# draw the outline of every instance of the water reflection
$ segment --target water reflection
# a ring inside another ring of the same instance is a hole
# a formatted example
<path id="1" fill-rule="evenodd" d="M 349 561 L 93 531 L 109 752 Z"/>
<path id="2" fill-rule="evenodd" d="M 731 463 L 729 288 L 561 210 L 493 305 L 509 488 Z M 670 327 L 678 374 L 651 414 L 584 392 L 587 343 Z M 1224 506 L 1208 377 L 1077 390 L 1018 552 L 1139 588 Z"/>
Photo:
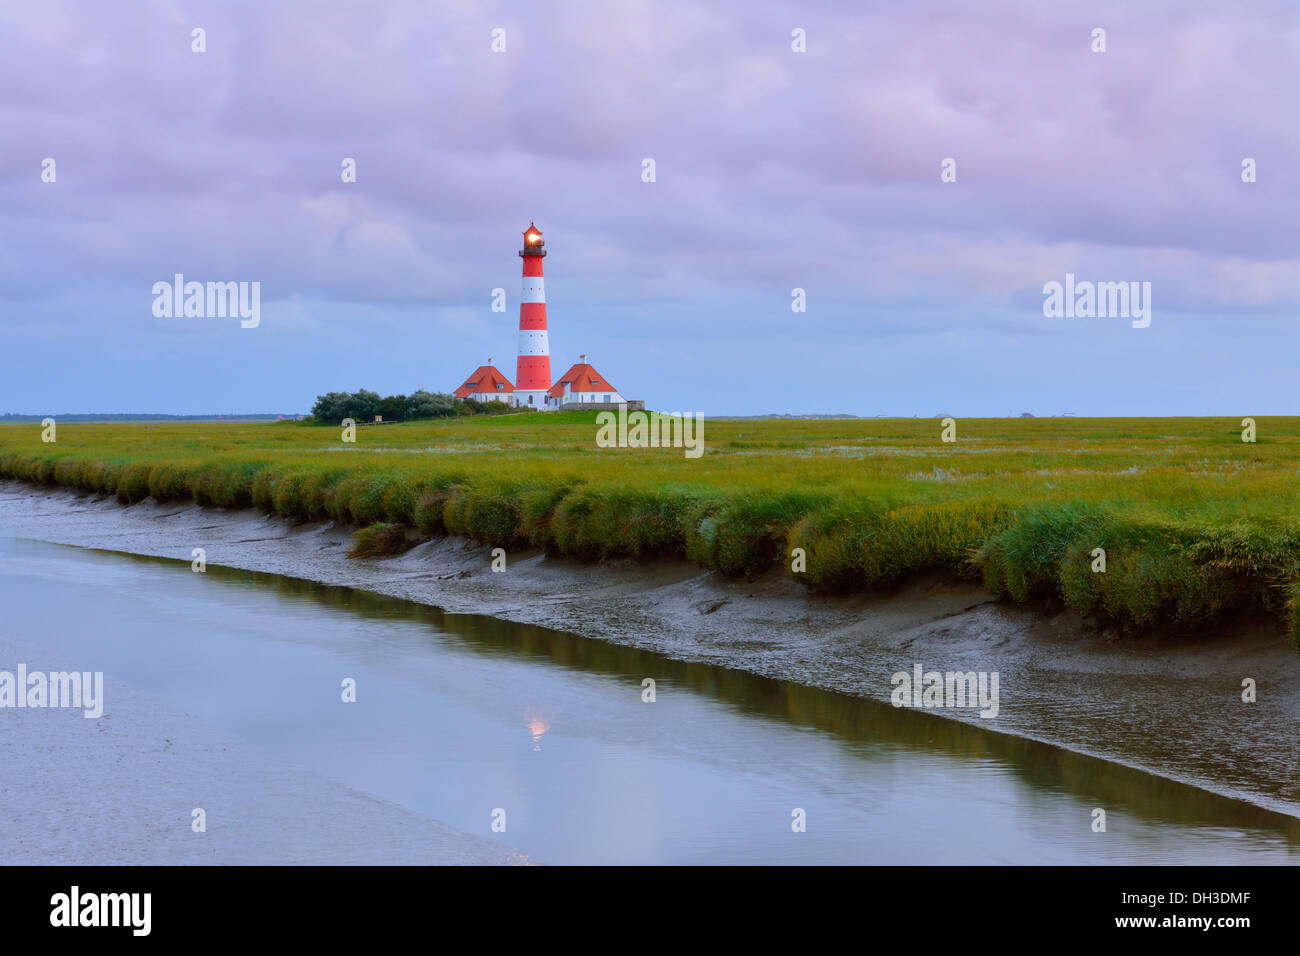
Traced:
<path id="1" fill-rule="evenodd" d="M 541 714 L 532 709 L 527 709 L 524 715 L 524 721 L 532 738 L 534 752 L 540 752 L 541 748 L 540 743 L 541 737 L 549 728 L 549 724 Z"/>
<path id="2" fill-rule="evenodd" d="M 364 591 L 262 573 L 210 566 L 205 579 L 219 587 L 274 594 L 288 601 L 349 614 L 363 620 L 414 623 L 427 627 L 431 642 L 454 637 L 459 648 L 482 657 L 540 662 L 578 672 L 629 681 L 629 693 L 639 693 L 641 679 L 652 675 L 661 689 L 676 687 L 724 705 L 735 714 L 770 719 L 833 736 L 852 752 L 878 761 L 894 754 L 930 754 L 966 765 L 971 770 L 1011 774 L 1040 795 L 1066 795 L 1089 806 L 1104 807 L 1112 819 L 1124 813 L 1154 827 L 1174 826 L 1221 829 L 1224 840 L 1245 829 L 1274 834 L 1292 848 L 1300 847 L 1300 820 L 1122 765 L 922 712 L 702 663 L 673 660 L 645 650 L 583 638 L 559 631 L 482 616 L 446 613 L 438 609 Z M 518 714 L 534 753 L 543 750 L 543 737 L 552 729 L 552 717 L 543 709 L 529 705 Z M 114 556 L 177 570 L 176 562 L 148 557 Z M 953 781 L 979 778 L 954 774 Z"/>

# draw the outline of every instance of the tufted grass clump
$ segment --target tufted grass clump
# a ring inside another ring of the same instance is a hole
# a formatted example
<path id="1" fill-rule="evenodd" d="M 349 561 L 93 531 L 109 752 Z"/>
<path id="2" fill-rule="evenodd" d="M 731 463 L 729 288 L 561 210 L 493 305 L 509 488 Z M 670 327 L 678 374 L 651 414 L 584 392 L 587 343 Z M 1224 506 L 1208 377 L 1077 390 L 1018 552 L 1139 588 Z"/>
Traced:
<path id="1" fill-rule="evenodd" d="M 407 526 L 388 522 L 378 522 L 359 529 L 353 534 L 352 545 L 348 553 L 348 557 L 358 558 L 392 556 L 402 553 L 412 547 L 415 542 L 409 537 Z"/>

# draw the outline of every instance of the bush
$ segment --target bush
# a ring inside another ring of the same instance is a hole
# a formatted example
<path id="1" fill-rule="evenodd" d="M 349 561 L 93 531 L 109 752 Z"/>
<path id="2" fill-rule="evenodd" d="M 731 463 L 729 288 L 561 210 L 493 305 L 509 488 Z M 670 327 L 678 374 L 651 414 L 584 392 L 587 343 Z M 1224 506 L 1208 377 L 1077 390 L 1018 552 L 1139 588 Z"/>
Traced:
<path id="1" fill-rule="evenodd" d="M 408 538 L 407 528 L 399 524 L 384 522 L 378 522 L 356 531 L 353 536 L 353 543 L 347 557 L 367 557 L 396 555 L 409 549 L 412 545 Z"/>
<path id="2" fill-rule="evenodd" d="M 138 502 L 149 496 L 149 476 L 153 466 L 147 462 L 136 462 L 129 465 L 122 471 L 115 490 L 118 500 L 128 504 Z"/>
<path id="3" fill-rule="evenodd" d="M 410 396 L 400 395 L 381 397 L 377 393 L 363 389 L 353 393 L 331 392 L 318 396 L 311 410 L 311 417 L 318 423 L 337 425 L 348 417 L 359 423 L 373 421 L 375 415 L 380 415 L 385 422 L 411 421 L 451 416 L 456 413 L 456 401 L 452 395 L 418 390 Z"/>

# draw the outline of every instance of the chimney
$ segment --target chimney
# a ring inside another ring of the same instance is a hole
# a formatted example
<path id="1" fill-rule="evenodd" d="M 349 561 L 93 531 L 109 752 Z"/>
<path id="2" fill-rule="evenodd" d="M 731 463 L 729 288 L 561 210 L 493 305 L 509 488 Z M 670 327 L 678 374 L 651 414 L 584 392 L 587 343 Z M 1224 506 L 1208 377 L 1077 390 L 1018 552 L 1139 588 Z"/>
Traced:
<path id="1" fill-rule="evenodd" d="M 586 358 L 587 358 L 586 354 L 580 354 L 580 362 L 582 363 L 586 363 Z"/>

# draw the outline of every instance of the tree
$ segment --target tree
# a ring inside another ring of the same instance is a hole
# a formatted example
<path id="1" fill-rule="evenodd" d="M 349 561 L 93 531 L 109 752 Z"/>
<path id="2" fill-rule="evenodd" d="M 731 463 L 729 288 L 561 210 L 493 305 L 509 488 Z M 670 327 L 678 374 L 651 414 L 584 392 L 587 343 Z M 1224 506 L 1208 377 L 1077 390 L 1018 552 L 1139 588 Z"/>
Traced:
<path id="1" fill-rule="evenodd" d="M 385 422 L 412 421 L 494 410 L 475 407 L 460 409 L 463 404 L 447 393 L 433 393 L 420 389 L 408 396 L 396 395 L 382 397 L 377 393 L 363 389 L 353 393 L 331 392 L 318 396 L 311 415 L 318 421 L 333 424 L 350 417 L 358 422 L 370 422 L 376 414 L 382 416 Z M 468 403 L 476 407 L 480 403 Z"/>
<path id="2" fill-rule="evenodd" d="M 444 393 L 433 393 L 423 390 L 418 390 L 406 399 L 405 420 L 417 420 L 448 416 L 454 414 L 455 400 L 452 395 Z"/>
<path id="3" fill-rule="evenodd" d="M 318 421 L 330 423 L 336 423 L 349 416 L 347 410 L 350 397 L 347 393 L 339 392 L 330 392 L 319 396 L 312 408 L 311 414 Z"/>
<path id="4" fill-rule="evenodd" d="M 407 399 L 405 395 L 383 397 L 377 404 L 375 414 L 382 416 L 385 422 L 406 420 Z"/>
<path id="5" fill-rule="evenodd" d="M 358 422 L 367 421 L 372 421 L 375 414 L 379 414 L 379 408 L 382 398 L 378 393 L 364 389 L 360 389 L 349 397 L 347 417 L 351 417 Z"/>

